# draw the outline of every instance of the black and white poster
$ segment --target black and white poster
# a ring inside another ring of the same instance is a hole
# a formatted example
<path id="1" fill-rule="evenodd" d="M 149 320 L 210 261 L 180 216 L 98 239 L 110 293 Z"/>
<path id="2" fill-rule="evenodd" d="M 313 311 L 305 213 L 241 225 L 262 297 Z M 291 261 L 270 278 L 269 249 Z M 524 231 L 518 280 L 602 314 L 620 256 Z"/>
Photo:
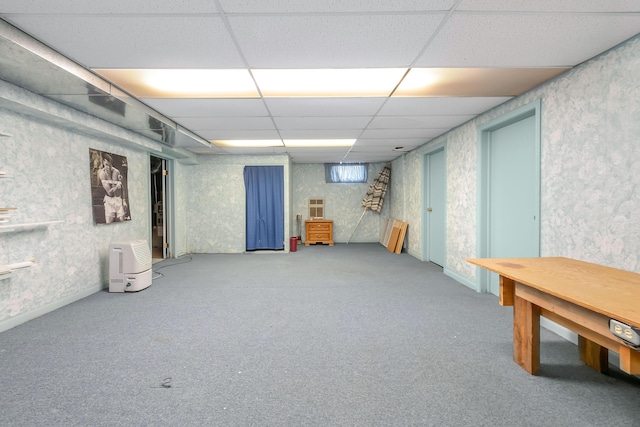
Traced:
<path id="1" fill-rule="evenodd" d="M 91 180 L 92 202 L 94 222 L 97 224 L 106 224 L 131 220 L 127 185 L 128 165 L 126 157 L 89 148 L 90 154 Z"/>

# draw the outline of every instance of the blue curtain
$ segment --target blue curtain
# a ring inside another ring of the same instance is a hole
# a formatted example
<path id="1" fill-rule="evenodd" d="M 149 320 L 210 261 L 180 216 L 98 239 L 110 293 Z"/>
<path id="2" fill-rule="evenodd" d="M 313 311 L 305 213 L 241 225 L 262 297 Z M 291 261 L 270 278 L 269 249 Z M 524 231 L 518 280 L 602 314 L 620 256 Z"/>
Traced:
<path id="1" fill-rule="evenodd" d="M 283 166 L 244 166 L 244 177 L 246 193 L 246 250 L 279 250 L 284 249 L 284 181 Z"/>

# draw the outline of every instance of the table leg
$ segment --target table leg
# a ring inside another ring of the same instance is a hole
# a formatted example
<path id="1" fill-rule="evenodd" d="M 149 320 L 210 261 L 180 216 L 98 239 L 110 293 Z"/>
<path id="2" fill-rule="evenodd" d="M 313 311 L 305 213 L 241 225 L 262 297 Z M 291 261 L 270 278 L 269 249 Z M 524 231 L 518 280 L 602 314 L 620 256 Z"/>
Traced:
<path id="1" fill-rule="evenodd" d="M 539 367 L 540 359 L 540 308 L 528 301 L 516 295 L 514 299 L 514 360 L 524 369 L 531 374 L 535 375 Z"/>
<path id="2" fill-rule="evenodd" d="M 625 372 L 634 375 L 640 375 L 640 351 L 633 349 L 621 344 L 619 348 L 620 364 L 621 369 Z"/>
<path id="3" fill-rule="evenodd" d="M 580 335 L 578 337 L 578 344 L 581 361 L 588 366 L 601 373 L 608 373 L 608 349 Z"/>
<path id="4" fill-rule="evenodd" d="M 515 286 L 515 281 L 504 276 L 500 276 L 500 285 L 499 302 L 501 306 L 514 306 Z"/>

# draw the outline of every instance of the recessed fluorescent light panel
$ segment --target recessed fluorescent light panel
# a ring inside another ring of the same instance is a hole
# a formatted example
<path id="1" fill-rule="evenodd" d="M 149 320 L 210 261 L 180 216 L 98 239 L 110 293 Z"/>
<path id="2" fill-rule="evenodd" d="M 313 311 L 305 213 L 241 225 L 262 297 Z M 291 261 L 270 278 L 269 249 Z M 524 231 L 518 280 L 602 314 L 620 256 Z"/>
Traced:
<path id="1" fill-rule="evenodd" d="M 566 68 L 415 68 L 408 71 L 404 68 L 372 68 L 365 69 L 219 69 L 94 69 L 95 72 L 124 90 L 139 98 L 247 98 L 272 97 L 386 97 L 391 95 L 407 97 L 418 96 L 516 96 L 569 69 Z"/>
<path id="2" fill-rule="evenodd" d="M 276 147 L 283 147 L 283 145 L 290 148 L 311 148 L 334 147 L 351 147 L 356 141 L 356 139 L 286 139 L 284 140 L 211 140 L 210 142 L 217 146 L 222 147 L 251 148 Z"/>
<path id="3" fill-rule="evenodd" d="M 95 72 L 124 90 L 139 98 L 259 98 L 260 95 L 248 70 L 242 69 L 223 69 L 219 70 L 201 69 L 94 69 Z"/>
<path id="4" fill-rule="evenodd" d="M 415 68 L 411 69 L 395 91 L 392 96 L 405 97 L 448 97 L 452 96 L 469 97 L 496 96 L 517 96 L 550 79 L 568 70 L 568 68 L 559 68 Z"/>
<path id="5" fill-rule="evenodd" d="M 263 96 L 268 97 L 382 97 L 389 96 L 406 72 L 405 68 L 396 69 L 379 68 L 375 69 L 256 69 L 251 71 Z"/>
<path id="6" fill-rule="evenodd" d="M 290 139 L 283 140 L 285 146 L 289 148 L 304 148 L 333 147 L 348 147 L 353 146 L 357 139 L 296 139 L 298 140 Z"/>
<path id="7" fill-rule="evenodd" d="M 210 142 L 217 146 L 222 147 L 250 148 L 278 147 L 283 147 L 283 144 L 281 140 L 211 140 Z"/>

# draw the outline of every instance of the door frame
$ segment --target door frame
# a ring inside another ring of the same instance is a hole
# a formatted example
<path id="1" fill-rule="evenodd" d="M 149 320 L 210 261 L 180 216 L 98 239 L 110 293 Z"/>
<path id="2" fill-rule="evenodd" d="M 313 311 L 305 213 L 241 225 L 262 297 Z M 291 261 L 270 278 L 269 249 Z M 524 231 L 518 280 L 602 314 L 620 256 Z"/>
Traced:
<path id="1" fill-rule="evenodd" d="M 421 240 L 422 251 L 421 256 L 421 261 L 430 261 L 429 246 L 429 240 L 428 231 L 430 223 L 430 218 L 427 214 L 427 210 L 430 198 L 428 179 L 430 171 L 429 160 L 429 156 L 440 151 L 444 151 L 445 173 L 445 181 L 444 196 L 445 200 L 444 209 L 444 214 L 446 219 L 446 211 L 447 189 L 446 183 L 447 171 L 447 157 L 446 142 L 442 142 L 432 147 L 422 155 L 422 183 L 421 220 L 422 231 Z M 445 260 L 444 264 L 446 264 L 446 226 L 444 231 L 445 245 Z M 446 265 L 442 265 L 443 269 L 446 269 Z"/>
<path id="2" fill-rule="evenodd" d="M 163 242 L 168 243 L 168 248 L 162 248 L 163 258 L 167 259 L 175 256 L 175 231 L 174 180 L 174 160 L 151 151 L 148 158 L 151 163 L 151 157 L 155 157 L 160 159 L 165 163 L 167 174 L 163 182 L 163 227 L 166 232 L 165 234 L 163 230 Z M 149 243 L 153 242 L 153 232 L 152 213 L 153 207 L 150 200 L 150 207 L 148 216 L 149 226 Z M 148 190 L 147 194 L 151 194 L 151 178 L 148 181 Z"/>
<path id="3" fill-rule="evenodd" d="M 541 100 L 537 99 L 478 127 L 477 204 L 477 244 L 476 253 L 479 258 L 489 257 L 489 238 L 491 234 L 490 225 L 489 197 L 490 193 L 489 176 L 491 168 L 489 148 L 491 132 L 510 125 L 523 119 L 533 116 L 535 121 L 534 128 L 534 161 L 536 166 L 534 170 L 536 185 L 533 196 L 534 203 L 537 207 L 537 240 L 532 243 L 536 246 L 538 254 L 540 253 L 540 196 L 541 178 L 540 174 L 541 164 Z M 490 271 L 477 267 L 476 272 L 478 279 L 478 292 L 486 293 L 490 291 Z"/>
<path id="4" fill-rule="evenodd" d="M 289 223 L 289 227 L 287 227 L 287 219 L 289 214 L 288 203 L 287 178 L 287 168 L 285 164 L 245 164 L 243 168 L 243 180 L 245 192 L 244 214 L 245 218 L 244 235 L 244 253 L 248 253 L 260 251 L 265 252 L 281 252 L 288 253 L 290 250 L 289 244 L 291 223 Z M 246 188 L 246 184 L 244 176 L 246 168 L 250 168 L 251 167 L 278 167 L 282 168 L 282 180 L 283 211 L 282 223 L 283 229 L 283 249 L 263 249 L 247 250 L 247 223 L 248 219 L 247 204 L 247 197 L 248 193 Z"/>

